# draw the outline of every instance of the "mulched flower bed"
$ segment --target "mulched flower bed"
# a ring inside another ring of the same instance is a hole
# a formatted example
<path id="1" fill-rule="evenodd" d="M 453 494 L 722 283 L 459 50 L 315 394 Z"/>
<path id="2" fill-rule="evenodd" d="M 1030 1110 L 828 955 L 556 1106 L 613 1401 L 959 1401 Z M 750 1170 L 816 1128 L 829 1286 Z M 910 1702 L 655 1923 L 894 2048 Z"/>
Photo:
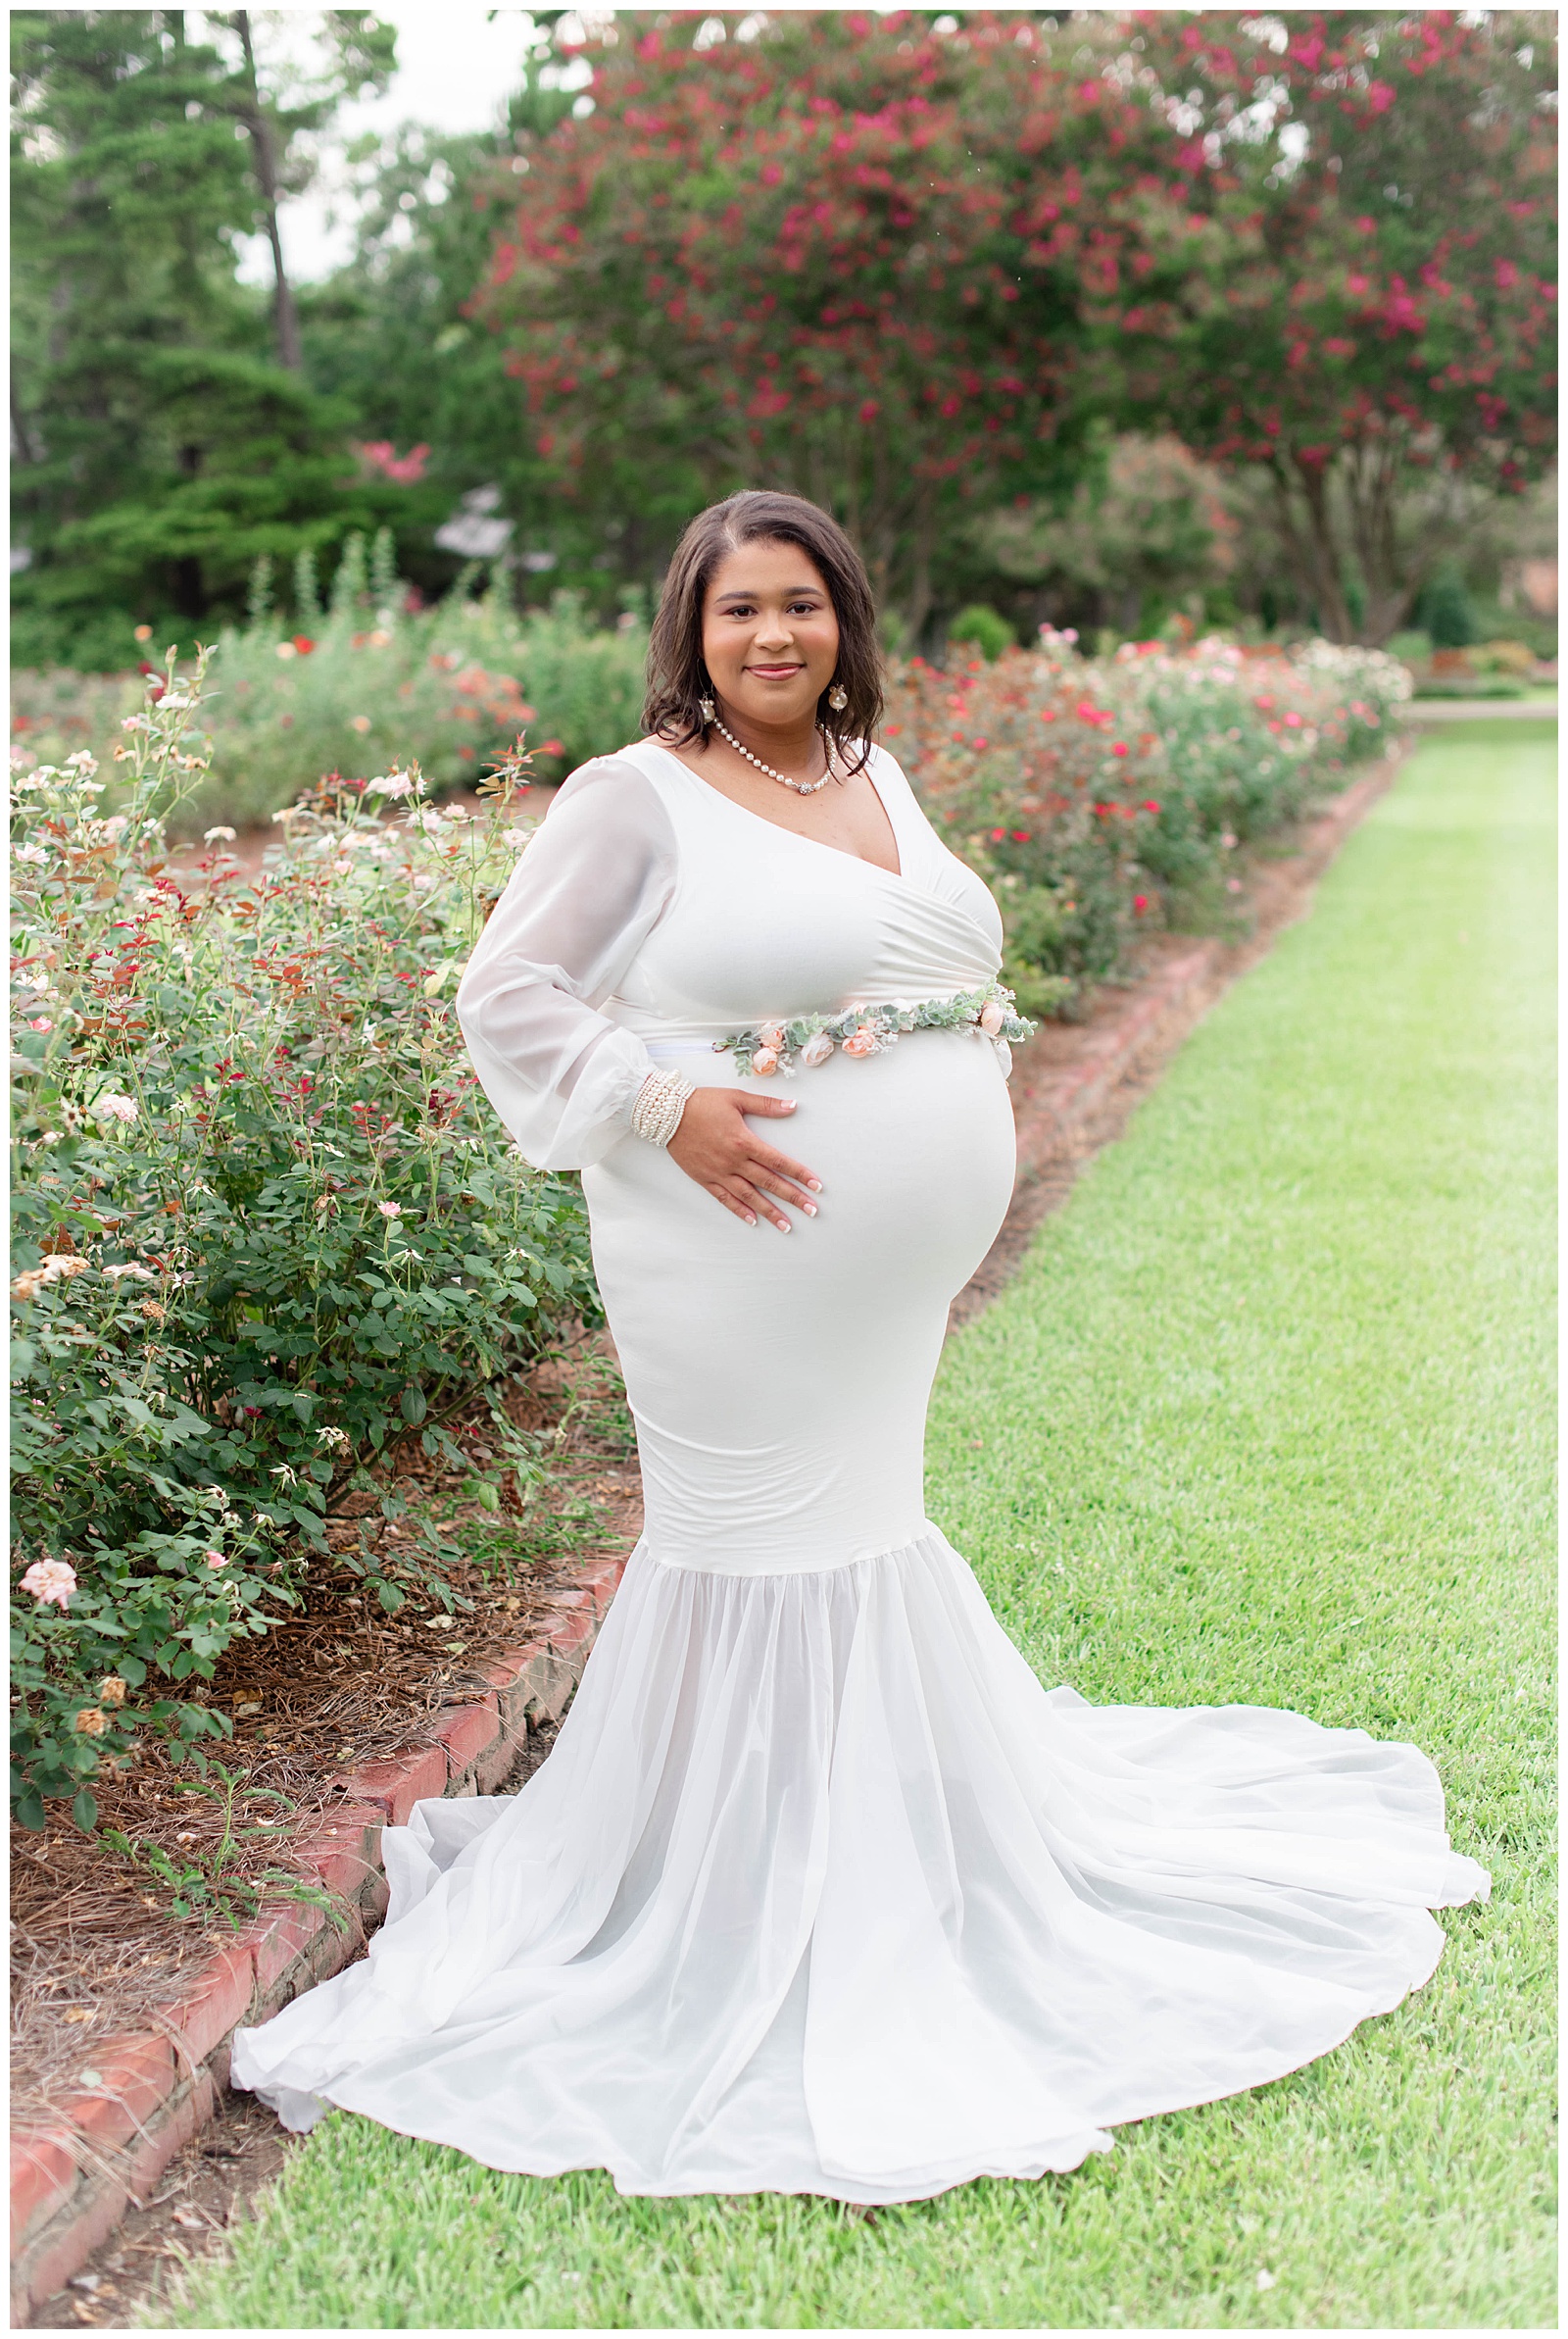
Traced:
<path id="1" fill-rule="evenodd" d="M 418 1598 L 389 1617 L 347 1568 L 318 1562 L 305 1582 L 303 1607 L 286 1613 L 266 1639 L 235 1642 L 220 1665 L 205 1701 L 234 1721 L 231 1742 L 207 1741 L 208 1777 L 151 1741 L 130 1768 L 98 1781 L 99 1832 L 83 1837 L 62 1811 L 41 1838 L 16 1831 L 12 1856 L 13 2101 L 16 2114 L 39 2113 L 92 2063 L 93 2041 L 143 2023 L 252 1912 L 261 1896 L 246 1879 L 291 1872 L 289 1838 L 313 1835 L 350 1769 L 429 1743 L 440 1717 L 487 1690 L 482 1667 L 521 1641 L 587 1559 L 629 1550 L 642 1521 L 635 1450 L 613 1365 L 601 1334 L 534 1371 L 509 1394 L 507 1411 L 518 1427 L 545 1439 L 549 1477 L 523 1508 L 511 1479 L 493 1479 L 503 1498 L 499 1514 L 457 1498 L 460 1475 L 426 1457 L 412 1436 L 376 1474 L 409 1505 L 408 1520 L 380 1521 L 378 1496 L 362 1490 L 331 1506 L 327 1539 L 334 1550 L 359 1549 L 363 1521 L 374 1518 L 378 1547 L 391 1550 L 412 1519 L 427 1518 L 468 1556 L 444 1570 L 456 1610 Z M 478 1473 L 496 1463 L 478 1415 L 466 1443 Z M 117 1830 L 137 1849 L 133 1860 L 108 1839 Z M 269 1832 L 234 1838 L 232 1830 L 266 1824 Z M 184 1888 L 157 1870 L 160 1853 Z"/>

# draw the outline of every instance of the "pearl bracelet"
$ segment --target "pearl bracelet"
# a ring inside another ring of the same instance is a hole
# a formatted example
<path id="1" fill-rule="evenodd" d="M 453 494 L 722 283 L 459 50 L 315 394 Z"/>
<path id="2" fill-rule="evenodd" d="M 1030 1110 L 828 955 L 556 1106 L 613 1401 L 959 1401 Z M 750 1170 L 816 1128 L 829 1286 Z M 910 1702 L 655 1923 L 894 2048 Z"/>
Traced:
<path id="1" fill-rule="evenodd" d="M 660 1147 L 667 1147 L 677 1129 L 688 1100 L 696 1091 L 694 1083 L 677 1072 L 655 1072 L 646 1078 L 633 1103 L 630 1128 L 642 1139 Z"/>

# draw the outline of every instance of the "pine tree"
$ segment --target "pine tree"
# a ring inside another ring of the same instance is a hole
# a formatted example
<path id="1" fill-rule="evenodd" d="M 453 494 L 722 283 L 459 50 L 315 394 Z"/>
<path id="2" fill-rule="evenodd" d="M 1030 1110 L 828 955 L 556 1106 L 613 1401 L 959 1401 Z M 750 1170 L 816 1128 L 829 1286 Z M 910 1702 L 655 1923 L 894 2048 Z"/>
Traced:
<path id="1" fill-rule="evenodd" d="M 14 585 L 13 655 L 19 663 L 127 664 L 136 621 L 154 622 L 160 641 L 208 634 L 243 610 L 248 573 L 264 553 L 284 569 L 304 544 L 327 549 L 353 527 L 369 528 L 401 512 L 398 489 L 355 474 L 347 411 L 274 359 L 266 303 L 236 281 L 236 240 L 255 228 L 259 195 L 246 121 L 254 94 L 232 61 L 191 32 L 183 10 L 16 11 L 11 20 L 17 107 L 13 145 L 14 323 L 12 391 L 17 536 L 31 558 Z"/>

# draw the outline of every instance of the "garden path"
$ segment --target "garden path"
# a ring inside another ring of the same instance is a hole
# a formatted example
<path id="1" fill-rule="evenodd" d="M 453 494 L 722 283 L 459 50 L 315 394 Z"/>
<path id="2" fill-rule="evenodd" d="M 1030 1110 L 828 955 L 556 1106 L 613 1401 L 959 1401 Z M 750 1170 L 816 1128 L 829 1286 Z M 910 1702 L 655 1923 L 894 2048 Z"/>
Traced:
<path id="1" fill-rule="evenodd" d="M 1036 2186 L 984 2183 L 869 2218 L 805 2198 L 620 2202 L 599 2173 L 536 2183 L 336 2115 L 300 2147 L 224 2257 L 195 2269 L 185 2303 L 145 2314 L 156 2327 L 1541 2327 L 1552 2322 L 1549 2152 L 1550 1337 L 1552 732 L 1515 721 L 1449 727 L 1425 742 L 1323 882 L 1314 913 L 1214 1009 L 1158 1089 L 1045 1227 L 1013 1287 L 949 1346 L 929 1447 L 932 1509 L 1039 1671 L 1102 1701 L 1269 1701 L 1424 1745 L 1447 1781 L 1455 1844 L 1494 1868 L 1493 1904 L 1446 1914 L 1449 1952 L 1428 1989 L 1312 2068 L 1252 2094 L 1122 2130 L 1114 2154 Z"/>

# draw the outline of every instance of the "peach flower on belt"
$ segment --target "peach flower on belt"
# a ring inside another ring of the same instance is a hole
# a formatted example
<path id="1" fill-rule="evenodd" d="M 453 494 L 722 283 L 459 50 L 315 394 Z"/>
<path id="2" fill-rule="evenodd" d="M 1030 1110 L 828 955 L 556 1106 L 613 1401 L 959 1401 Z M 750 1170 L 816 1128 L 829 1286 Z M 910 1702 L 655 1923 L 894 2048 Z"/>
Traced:
<path id="1" fill-rule="evenodd" d="M 855 1058 L 864 1058 L 876 1051 L 878 1035 L 873 1025 L 863 1024 L 842 1042 L 845 1055 Z"/>

